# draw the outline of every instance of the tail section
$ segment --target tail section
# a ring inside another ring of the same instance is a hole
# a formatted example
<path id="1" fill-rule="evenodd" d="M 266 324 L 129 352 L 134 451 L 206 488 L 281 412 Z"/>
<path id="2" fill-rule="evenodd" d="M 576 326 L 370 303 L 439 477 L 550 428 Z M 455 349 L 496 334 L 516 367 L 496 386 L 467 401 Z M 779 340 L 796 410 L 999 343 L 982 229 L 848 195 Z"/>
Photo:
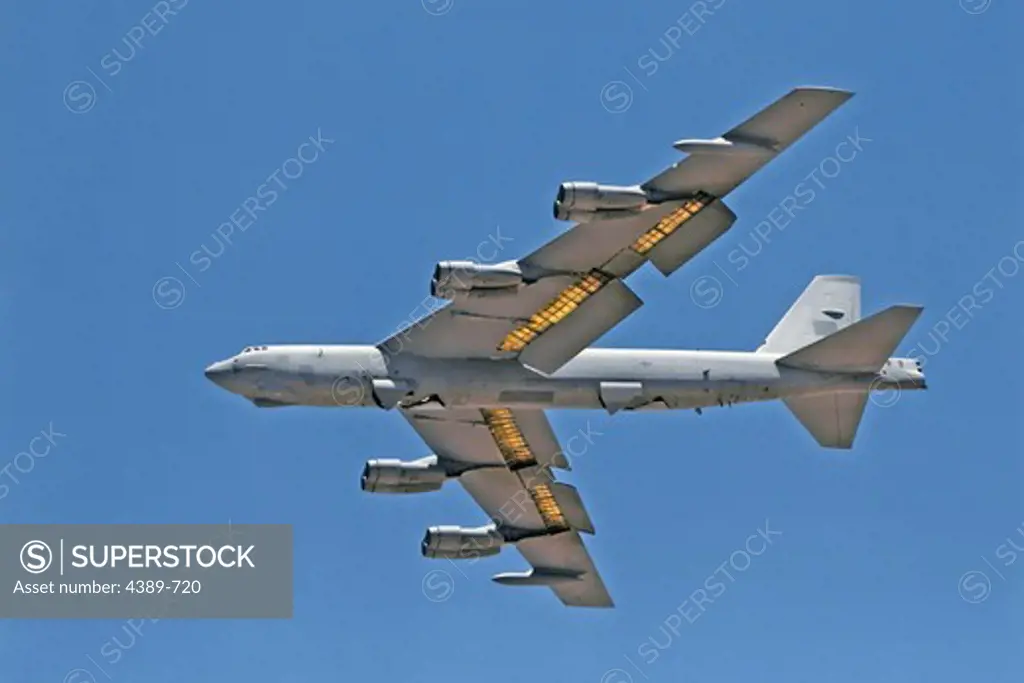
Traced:
<path id="1" fill-rule="evenodd" d="M 921 306 L 896 305 L 791 352 L 775 362 L 780 365 L 809 370 L 858 373 L 877 372 L 886 362 L 923 310 Z"/>
<path id="2" fill-rule="evenodd" d="M 896 305 L 860 321 L 860 284 L 858 279 L 846 276 L 817 276 L 771 333 L 758 352 L 786 354 L 775 361 L 779 366 L 820 372 L 871 375 L 875 378 L 861 389 L 787 397 L 783 402 L 822 447 L 851 449 L 866 405 L 869 391 L 873 388 L 897 388 L 904 382 L 915 388 L 924 388 L 924 383 L 920 368 L 898 358 L 899 371 L 890 362 L 890 356 L 923 310 L 920 306 Z"/>
<path id="3" fill-rule="evenodd" d="M 847 327 L 860 319 L 861 305 L 861 289 L 860 280 L 853 276 L 831 275 L 820 275 L 815 277 L 771 332 L 758 352 L 787 353 L 803 347 Z"/>

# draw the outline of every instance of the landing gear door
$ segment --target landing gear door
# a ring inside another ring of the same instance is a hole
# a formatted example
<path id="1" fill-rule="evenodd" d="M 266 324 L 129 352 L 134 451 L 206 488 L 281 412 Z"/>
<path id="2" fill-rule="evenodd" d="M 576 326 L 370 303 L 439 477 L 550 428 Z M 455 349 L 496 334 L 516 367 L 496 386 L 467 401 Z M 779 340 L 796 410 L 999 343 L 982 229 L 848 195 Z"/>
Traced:
<path id="1" fill-rule="evenodd" d="M 604 408 L 611 414 L 623 409 L 635 406 L 643 401 L 643 385 L 639 382 L 600 382 L 600 400 Z"/>

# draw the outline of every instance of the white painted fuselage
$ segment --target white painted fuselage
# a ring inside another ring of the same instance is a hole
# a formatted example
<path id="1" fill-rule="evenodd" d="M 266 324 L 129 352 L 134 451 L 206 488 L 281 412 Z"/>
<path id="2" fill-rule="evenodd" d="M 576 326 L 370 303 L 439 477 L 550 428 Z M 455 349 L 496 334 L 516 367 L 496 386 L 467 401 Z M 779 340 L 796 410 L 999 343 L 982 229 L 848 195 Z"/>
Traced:
<path id="1" fill-rule="evenodd" d="M 511 360 L 423 358 L 408 354 L 391 356 L 370 345 L 273 345 L 251 347 L 234 357 L 211 365 L 205 374 L 217 384 L 260 405 L 423 407 L 490 407 L 606 409 L 692 409 L 826 392 L 924 388 L 923 377 L 911 359 L 893 359 L 877 373 L 828 373 L 795 369 L 777 365 L 778 354 L 747 352 L 587 348 L 554 373 L 546 376 Z"/>

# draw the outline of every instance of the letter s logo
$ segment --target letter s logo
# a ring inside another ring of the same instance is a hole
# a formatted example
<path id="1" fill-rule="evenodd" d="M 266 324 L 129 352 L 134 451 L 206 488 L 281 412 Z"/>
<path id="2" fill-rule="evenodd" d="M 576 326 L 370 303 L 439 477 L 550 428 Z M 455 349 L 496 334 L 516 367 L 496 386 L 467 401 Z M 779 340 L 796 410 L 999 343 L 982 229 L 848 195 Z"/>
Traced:
<path id="1" fill-rule="evenodd" d="M 47 544 L 41 541 L 33 540 L 25 544 L 22 548 L 20 554 L 20 560 L 23 567 L 27 572 L 34 574 L 40 574 L 46 571 L 52 563 L 53 556 L 52 552 Z"/>

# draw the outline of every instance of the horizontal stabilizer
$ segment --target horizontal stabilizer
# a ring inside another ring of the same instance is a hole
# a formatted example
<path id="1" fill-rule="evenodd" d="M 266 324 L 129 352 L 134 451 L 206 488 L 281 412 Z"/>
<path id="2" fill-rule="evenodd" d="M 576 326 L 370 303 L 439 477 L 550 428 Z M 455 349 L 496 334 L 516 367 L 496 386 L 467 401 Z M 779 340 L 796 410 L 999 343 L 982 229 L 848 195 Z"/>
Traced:
<path id="1" fill-rule="evenodd" d="M 787 407 L 822 447 L 846 449 L 851 448 L 867 402 L 868 391 L 861 392 L 839 392 L 787 398 L 783 400 Z"/>
<path id="2" fill-rule="evenodd" d="M 839 372 L 875 372 L 883 366 L 923 310 L 921 306 L 897 305 L 859 321 L 821 339 L 790 353 L 776 361 L 778 365 L 802 369 Z"/>

